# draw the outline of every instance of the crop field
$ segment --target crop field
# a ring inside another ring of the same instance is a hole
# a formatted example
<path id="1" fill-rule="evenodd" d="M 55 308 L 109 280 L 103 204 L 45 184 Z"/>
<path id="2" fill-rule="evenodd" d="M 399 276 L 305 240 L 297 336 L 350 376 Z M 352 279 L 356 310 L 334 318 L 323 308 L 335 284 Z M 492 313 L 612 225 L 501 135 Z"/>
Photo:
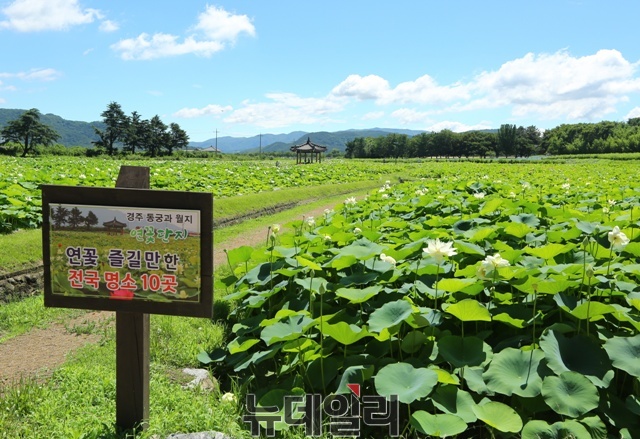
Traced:
<path id="1" fill-rule="evenodd" d="M 314 433 L 330 434 L 341 428 L 357 428 L 363 437 L 385 437 L 399 434 L 405 437 L 640 438 L 640 262 L 640 165 L 635 161 L 584 160 L 564 163 L 517 163 L 328 161 L 318 166 L 296 166 L 288 162 L 220 162 L 192 160 L 126 163 L 151 167 L 153 189 L 210 191 L 217 197 L 349 181 L 372 180 L 396 174 L 365 197 L 350 197 L 318 217 L 304 217 L 286 225 L 274 224 L 264 231 L 267 246 L 227 248 L 228 265 L 217 272 L 217 298 L 223 295 L 230 311 L 224 320 L 225 340 L 196 358 L 217 376 L 231 378 L 238 405 L 237 424 L 246 430 L 247 398 L 255 397 L 256 406 L 279 420 L 259 423 L 262 435 L 270 424 L 285 437 L 305 437 L 305 423 L 285 418 L 286 396 L 321 395 L 327 405 L 319 409 L 322 422 Z M 37 186 L 43 183 L 113 186 L 120 162 L 85 159 L 44 159 L 18 160 L 2 158 L 0 170 L 0 216 L 13 227 L 38 226 L 40 202 Z M 331 411 L 332 402 L 354 405 L 356 388 L 364 414 Z M 368 398 L 381 398 L 387 404 L 371 417 L 366 414 Z M 298 415 L 307 408 L 295 404 Z"/>

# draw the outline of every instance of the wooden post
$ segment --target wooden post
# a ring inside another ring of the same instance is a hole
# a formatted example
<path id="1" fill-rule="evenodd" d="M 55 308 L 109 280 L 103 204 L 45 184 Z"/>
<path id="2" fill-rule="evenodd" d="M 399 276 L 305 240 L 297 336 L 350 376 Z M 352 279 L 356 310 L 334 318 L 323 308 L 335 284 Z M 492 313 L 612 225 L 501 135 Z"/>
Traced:
<path id="1" fill-rule="evenodd" d="M 149 364 L 150 360 L 149 323 L 149 314 L 136 312 L 116 311 L 116 427 L 122 431 L 147 428 L 149 416 Z M 116 184 L 117 188 L 129 188 L 150 189 L 150 169 L 146 167 L 121 166 Z"/>

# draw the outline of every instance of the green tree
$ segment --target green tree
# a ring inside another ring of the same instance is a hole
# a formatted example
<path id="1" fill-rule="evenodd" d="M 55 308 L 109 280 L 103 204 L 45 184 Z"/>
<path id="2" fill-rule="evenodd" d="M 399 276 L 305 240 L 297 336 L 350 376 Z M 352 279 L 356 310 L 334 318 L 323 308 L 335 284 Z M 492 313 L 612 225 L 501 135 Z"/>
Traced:
<path id="1" fill-rule="evenodd" d="M 117 102 L 112 102 L 108 104 L 106 111 L 101 112 L 101 116 L 106 127 L 104 131 L 94 127 L 95 132 L 98 136 L 99 140 L 93 142 L 97 147 L 105 151 L 108 155 L 112 155 L 116 152 L 116 148 L 115 144 L 124 140 L 127 133 L 128 119 L 121 107 Z"/>
<path id="2" fill-rule="evenodd" d="M 40 122 L 40 111 L 34 108 L 24 112 L 19 118 L 8 122 L 0 132 L 1 145 L 10 142 L 18 142 L 23 148 L 22 157 L 24 157 L 34 149 L 35 145 L 41 144 L 47 146 L 59 139 L 58 133 L 50 127 Z"/>
<path id="3" fill-rule="evenodd" d="M 173 151 L 186 149 L 188 145 L 189 141 L 189 137 L 185 131 L 176 123 L 170 123 L 169 126 L 168 139 L 168 143 L 164 146 L 170 156 L 173 152 Z"/>
<path id="4" fill-rule="evenodd" d="M 84 225 L 89 229 L 93 226 L 97 225 L 99 221 L 97 216 L 91 211 L 90 210 L 84 218 Z"/>
<path id="5" fill-rule="evenodd" d="M 69 210 L 65 208 L 60 205 L 58 205 L 55 209 L 51 208 L 51 218 L 53 222 L 54 228 L 60 229 L 67 221 L 69 214 Z"/>
<path id="6" fill-rule="evenodd" d="M 147 135 L 145 139 L 144 146 L 147 152 L 147 154 L 153 157 L 159 156 L 167 142 L 168 144 L 168 139 L 167 126 L 162 121 L 158 115 L 156 115 L 149 121 Z"/>
<path id="7" fill-rule="evenodd" d="M 496 158 L 497 156 L 498 158 L 501 152 L 505 157 L 512 154 L 516 154 L 517 128 L 515 124 L 502 124 L 498 130 L 497 135 L 497 144 L 494 150 Z"/>
<path id="8" fill-rule="evenodd" d="M 139 113 L 133 111 L 128 119 L 123 140 L 123 151 L 127 151 L 135 155 L 136 149 L 142 149 L 144 144 L 145 136 L 147 135 L 148 127 L 148 121 L 142 119 Z"/>
<path id="9" fill-rule="evenodd" d="M 70 227 L 76 230 L 79 226 L 85 222 L 85 218 L 83 217 L 81 212 L 77 207 L 73 207 L 69 213 L 68 219 L 67 222 L 68 222 Z"/>

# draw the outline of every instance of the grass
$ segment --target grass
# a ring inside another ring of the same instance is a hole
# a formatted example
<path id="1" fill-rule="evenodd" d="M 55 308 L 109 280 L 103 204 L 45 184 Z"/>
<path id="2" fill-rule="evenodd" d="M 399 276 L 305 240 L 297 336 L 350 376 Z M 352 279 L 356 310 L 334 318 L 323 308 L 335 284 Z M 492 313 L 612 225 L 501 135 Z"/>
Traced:
<path id="1" fill-rule="evenodd" d="M 0 248 L 3 250 L 0 253 L 0 274 L 14 271 L 24 267 L 26 265 L 34 265 L 38 263 L 42 260 L 42 235 L 40 229 L 36 230 L 21 230 L 8 235 L 0 235 Z"/>
<path id="2" fill-rule="evenodd" d="M 49 382 L 44 384 L 30 378 L 4 389 L 4 397 L 0 399 L 0 438 L 39 438 L 52 437 L 61 438 L 104 439 L 134 437 L 129 434 L 117 434 L 115 427 L 115 342 L 111 339 L 103 344 L 89 345 L 81 349 L 59 369 L 55 371 Z M 141 439 L 167 436 L 171 433 L 210 430 L 222 431 L 236 438 L 248 437 L 247 433 L 240 429 L 240 405 L 221 402 L 219 392 L 210 393 L 196 389 L 184 389 L 179 381 L 173 379 L 165 366 L 153 360 L 150 369 L 150 422 L 147 430 L 134 436 Z M 170 345 L 173 352 L 181 352 L 183 347 L 177 342 Z"/>
<path id="3" fill-rule="evenodd" d="M 25 333 L 34 328 L 43 328 L 52 323 L 65 321 L 81 315 L 84 311 L 72 309 L 56 308 L 45 308 L 43 302 L 43 295 L 37 295 L 14 301 L 0 306 L 0 343 L 18 335 Z"/>

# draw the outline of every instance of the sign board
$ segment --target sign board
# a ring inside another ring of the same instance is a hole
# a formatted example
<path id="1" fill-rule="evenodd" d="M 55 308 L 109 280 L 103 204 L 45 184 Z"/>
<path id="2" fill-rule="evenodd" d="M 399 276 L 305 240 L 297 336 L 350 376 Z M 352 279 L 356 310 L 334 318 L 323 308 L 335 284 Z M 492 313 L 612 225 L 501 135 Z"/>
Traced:
<path id="1" fill-rule="evenodd" d="M 213 199 L 211 193 L 203 193 L 116 188 L 79 187 L 43 185 L 43 252 L 45 283 L 44 301 L 47 306 L 203 317 L 212 317 L 212 303 L 213 245 L 212 221 Z"/>

